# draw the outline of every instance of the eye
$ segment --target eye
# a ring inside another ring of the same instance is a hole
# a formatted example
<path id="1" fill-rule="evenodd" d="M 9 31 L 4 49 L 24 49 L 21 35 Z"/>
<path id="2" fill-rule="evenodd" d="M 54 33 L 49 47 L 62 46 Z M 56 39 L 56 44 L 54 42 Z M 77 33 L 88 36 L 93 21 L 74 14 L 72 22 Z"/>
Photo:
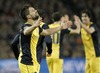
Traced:
<path id="1" fill-rule="evenodd" d="M 86 17 L 87 17 L 87 15 L 83 16 Z"/>

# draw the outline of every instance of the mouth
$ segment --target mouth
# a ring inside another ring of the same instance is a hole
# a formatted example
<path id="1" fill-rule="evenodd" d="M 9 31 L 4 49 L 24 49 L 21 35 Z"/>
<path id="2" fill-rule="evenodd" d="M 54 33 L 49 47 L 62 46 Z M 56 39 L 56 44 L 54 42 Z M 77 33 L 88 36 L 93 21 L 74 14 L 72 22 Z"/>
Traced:
<path id="1" fill-rule="evenodd" d="M 85 18 L 83 21 L 87 21 Z"/>

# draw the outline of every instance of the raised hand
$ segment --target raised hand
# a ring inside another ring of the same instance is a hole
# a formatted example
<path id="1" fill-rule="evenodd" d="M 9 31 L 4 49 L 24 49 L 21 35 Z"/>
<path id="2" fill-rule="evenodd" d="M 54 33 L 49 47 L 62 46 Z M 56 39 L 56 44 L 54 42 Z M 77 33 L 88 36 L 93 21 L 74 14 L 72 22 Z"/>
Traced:
<path id="1" fill-rule="evenodd" d="M 77 22 L 81 24 L 82 23 L 80 19 L 77 15 L 74 15 L 74 19 L 76 23 Z"/>
<path id="2" fill-rule="evenodd" d="M 66 21 L 68 22 L 63 22 L 61 23 L 62 29 L 66 29 L 71 27 L 72 23 L 72 21 Z"/>
<path id="3" fill-rule="evenodd" d="M 81 20 L 80 19 L 77 15 L 74 15 L 74 21 L 75 19 L 74 24 L 78 27 L 80 27 Z"/>
<path id="4" fill-rule="evenodd" d="M 68 21 L 66 22 L 68 27 L 69 29 L 72 25 L 72 21 Z"/>
<path id="5" fill-rule="evenodd" d="M 38 27 L 42 21 L 42 18 L 40 16 L 34 25 L 36 27 Z"/>
<path id="6" fill-rule="evenodd" d="M 64 29 L 68 28 L 67 24 L 65 22 L 61 22 L 61 26 L 62 28 L 60 29 Z"/>

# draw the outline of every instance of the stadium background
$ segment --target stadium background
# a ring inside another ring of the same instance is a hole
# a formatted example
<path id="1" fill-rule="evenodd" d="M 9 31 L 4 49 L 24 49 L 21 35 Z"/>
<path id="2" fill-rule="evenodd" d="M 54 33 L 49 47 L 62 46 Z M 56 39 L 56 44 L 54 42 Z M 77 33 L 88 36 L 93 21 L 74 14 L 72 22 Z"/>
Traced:
<path id="1" fill-rule="evenodd" d="M 97 25 L 99 29 L 100 27 L 100 1 L 98 0 L 0 0 L 0 73 L 19 73 L 18 65 L 17 64 L 17 60 L 15 60 L 13 53 L 11 49 L 11 44 L 10 46 L 11 41 L 15 35 L 16 35 L 19 30 L 19 29 L 23 23 L 22 20 L 19 15 L 20 10 L 23 6 L 25 3 L 29 3 L 35 7 L 36 8 L 40 9 L 44 9 L 47 13 L 45 20 L 46 23 L 50 23 L 51 21 L 51 14 L 54 12 L 58 11 L 62 13 L 68 13 L 70 17 L 72 17 L 74 13 L 75 14 L 79 15 L 80 11 L 84 9 L 85 8 L 89 9 L 92 13 L 93 20 Z M 85 64 L 84 57 L 84 52 L 83 45 L 81 39 L 79 35 L 65 35 L 63 43 L 64 45 L 64 49 L 63 54 L 65 62 L 64 63 L 64 72 L 71 73 L 84 73 L 84 62 Z M 45 60 L 45 50 L 44 48 L 43 55 L 43 59 L 41 65 L 41 72 L 39 73 L 48 73 L 48 72 Z M 100 30 L 98 31 L 100 32 Z M 99 34 L 100 37 L 100 33 Z M 99 40 L 100 42 L 100 39 Z"/>

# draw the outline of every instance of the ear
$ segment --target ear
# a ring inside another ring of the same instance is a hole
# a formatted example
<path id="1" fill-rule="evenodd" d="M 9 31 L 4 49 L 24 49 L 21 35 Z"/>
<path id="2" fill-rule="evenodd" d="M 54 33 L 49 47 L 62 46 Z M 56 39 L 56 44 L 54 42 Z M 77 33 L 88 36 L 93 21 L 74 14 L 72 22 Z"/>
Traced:
<path id="1" fill-rule="evenodd" d="M 28 15 L 25 17 L 29 18 L 32 16 Z"/>

